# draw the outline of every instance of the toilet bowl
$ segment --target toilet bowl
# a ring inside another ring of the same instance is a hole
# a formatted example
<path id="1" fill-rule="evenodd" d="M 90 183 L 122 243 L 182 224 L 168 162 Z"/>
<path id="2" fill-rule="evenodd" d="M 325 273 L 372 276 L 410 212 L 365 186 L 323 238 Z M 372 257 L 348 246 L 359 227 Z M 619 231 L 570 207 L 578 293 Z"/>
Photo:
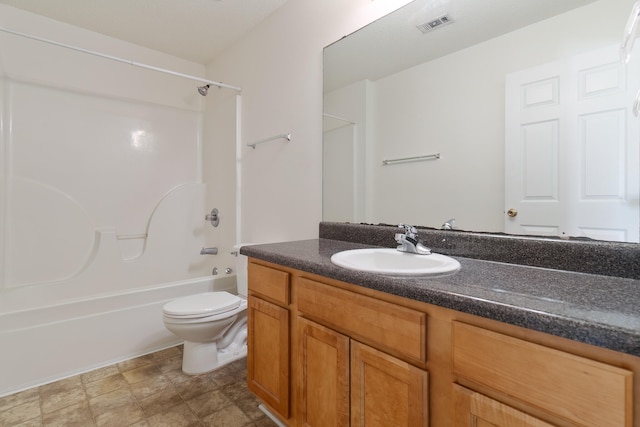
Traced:
<path id="1" fill-rule="evenodd" d="M 183 372 L 193 375 L 212 371 L 233 361 L 245 357 L 247 353 L 247 276 L 246 272 L 247 264 L 246 257 L 238 253 L 236 265 L 238 296 L 225 291 L 208 292 L 182 297 L 165 304 L 163 308 L 163 320 L 166 328 L 175 335 L 184 340 L 184 345 L 182 367 Z"/>

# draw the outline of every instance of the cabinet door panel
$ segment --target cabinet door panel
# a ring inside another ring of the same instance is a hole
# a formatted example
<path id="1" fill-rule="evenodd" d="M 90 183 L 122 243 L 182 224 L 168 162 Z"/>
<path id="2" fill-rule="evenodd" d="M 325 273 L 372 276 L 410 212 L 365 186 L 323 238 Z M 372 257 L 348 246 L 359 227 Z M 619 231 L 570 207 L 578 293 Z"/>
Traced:
<path id="1" fill-rule="evenodd" d="M 426 372 L 396 358 L 355 341 L 351 341 L 351 425 L 355 427 L 359 426 L 374 427 L 399 427 L 403 426 L 412 427 L 428 426 L 428 376 Z"/>
<path id="2" fill-rule="evenodd" d="M 306 427 L 340 427 L 349 425 L 349 338 L 332 330 L 310 321 L 298 317 L 298 324 L 300 377 L 300 421 L 298 425 Z"/>
<path id="3" fill-rule="evenodd" d="M 289 310 L 250 295 L 248 302 L 248 352 L 247 363 L 248 369 L 247 378 L 248 386 L 262 401 L 270 406 L 286 420 L 289 416 Z"/>
<path id="4" fill-rule="evenodd" d="M 531 416 L 478 393 L 467 389 L 458 385 L 454 384 L 455 427 L 553 427 L 552 425 Z"/>

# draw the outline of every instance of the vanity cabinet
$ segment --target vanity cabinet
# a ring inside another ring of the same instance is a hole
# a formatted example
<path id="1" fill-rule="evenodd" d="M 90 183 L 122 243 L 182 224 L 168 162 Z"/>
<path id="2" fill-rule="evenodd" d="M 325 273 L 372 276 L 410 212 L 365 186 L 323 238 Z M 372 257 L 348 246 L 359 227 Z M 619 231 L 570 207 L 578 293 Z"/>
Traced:
<path id="1" fill-rule="evenodd" d="M 403 338 L 412 337 L 401 347 L 395 347 L 395 353 L 424 366 L 425 351 L 421 347 L 425 342 L 425 314 L 301 277 L 297 283 L 298 333 L 299 352 L 298 361 L 299 426 L 319 427 L 346 426 L 428 426 L 428 372 L 377 348 L 390 349 Z M 355 336 L 369 344 L 358 341 Z"/>
<path id="2" fill-rule="evenodd" d="M 289 305 L 290 277 L 289 273 L 250 262 L 248 267 L 249 281 L 248 316 L 248 329 L 247 380 L 249 389 L 253 392 L 279 416 L 286 420 L 290 414 L 290 314 Z"/>
<path id="3" fill-rule="evenodd" d="M 249 259 L 249 333 L 248 386 L 289 427 L 373 426 L 536 427 L 556 426 L 627 427 L 640 426 L 640 402 L 633 398 L 640 386 L 640 358 L 448 309 L 262 261 Z"/>

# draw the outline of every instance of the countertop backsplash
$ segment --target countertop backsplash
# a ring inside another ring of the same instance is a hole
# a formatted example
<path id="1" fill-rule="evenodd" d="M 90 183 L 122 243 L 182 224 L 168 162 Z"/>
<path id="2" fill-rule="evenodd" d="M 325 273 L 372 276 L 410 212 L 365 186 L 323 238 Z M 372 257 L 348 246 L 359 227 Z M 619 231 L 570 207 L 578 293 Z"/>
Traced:
<path id="1" fill-rule="evenodd" d="M 454 230 L 442 230 L 416 227 L 421 241 L 435 252 L 447 255 L 530 266 L 626 278 L 640 279 L 640 245 L 635 243 L 624 243 L 589 240 L 514 236 L 502 234 L 479 233 Z M 319 238 L 387 247 L 396 247 L 394 236 L 399 231 L 398 226 L 329 222 L 320 222 L 319 227 Z"/>

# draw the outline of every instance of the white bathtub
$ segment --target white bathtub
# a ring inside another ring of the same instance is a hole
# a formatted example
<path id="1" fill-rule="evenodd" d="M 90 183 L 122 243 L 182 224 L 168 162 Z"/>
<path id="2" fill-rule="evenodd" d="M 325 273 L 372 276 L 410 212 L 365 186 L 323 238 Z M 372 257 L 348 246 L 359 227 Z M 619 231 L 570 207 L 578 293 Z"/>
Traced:
<path id="1" fill-rule="evenodd" d="M 172 299 L 201 292 L 225 290 L 235 292 L 236 286 L 235 274 L 192 278 L 180 281 L 158 284 L 125 292 L 102 295 L 57 305 L 15 312 L 0 314 L 0 342 L 2 346 L 0 353 L 0 397 L 28 388 L 57 380 L 179 344 L 179 340 L 165 329 L 162 319 L 162 306 Z"/>

